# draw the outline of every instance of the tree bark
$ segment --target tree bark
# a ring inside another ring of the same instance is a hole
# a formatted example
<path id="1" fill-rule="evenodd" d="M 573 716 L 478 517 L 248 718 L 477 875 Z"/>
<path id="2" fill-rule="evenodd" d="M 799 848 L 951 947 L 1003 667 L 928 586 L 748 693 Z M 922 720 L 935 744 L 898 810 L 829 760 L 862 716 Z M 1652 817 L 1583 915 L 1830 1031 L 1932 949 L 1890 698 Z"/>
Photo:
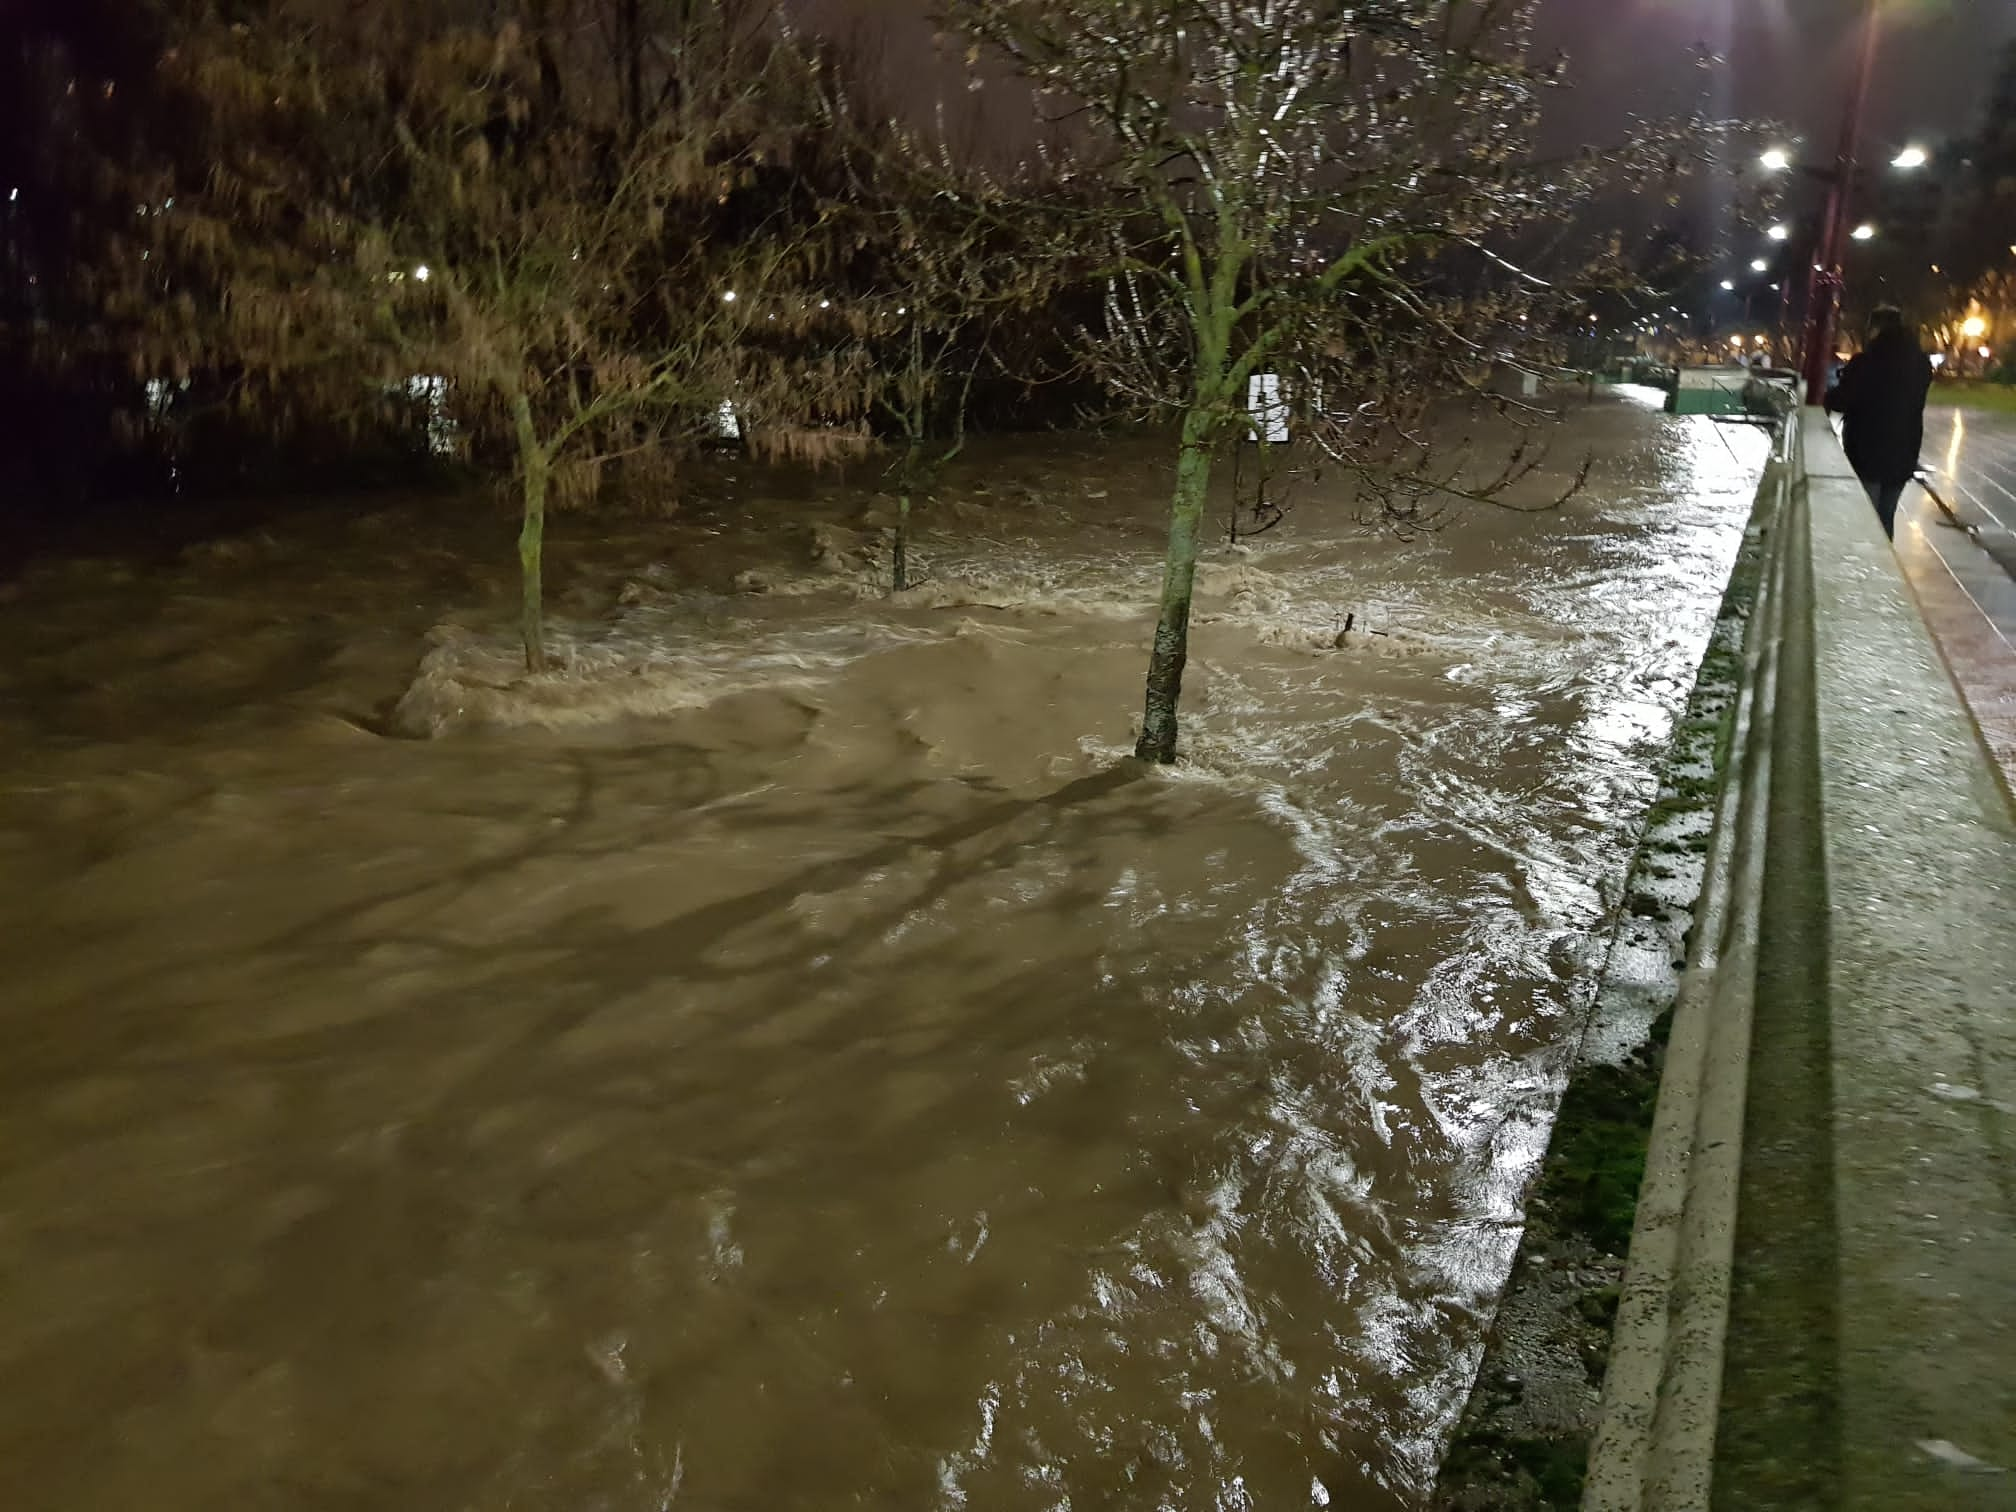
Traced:
<path id="1" fill-rule="evenodd" d="M 1144 720 L 1135 751 L 1137 759 L 1162 764 L 1175 762 L 1178 728 L 1177 713 L 1187 656 L 1187 640 L 1199 533 L 1212 465 L 1209 418 L 1195 409 L 1186 418 L 1172 502 L 1170 528 L 1159 614 L 1147 678 Z"/>
<path id="2" fill-rule="evenodd" d="M 907 542 L 911 503 L 910 495 L 907 491 L 899 495 L 897 516 L 892 551 L 892 567 L 893 591 L 900 594 L 908 589 L 907 556 Z"/>
<path id="3" fill-rule="evenodd" d="M 892 550 L 892 570 L 893 592 L 901 594 L 909 587 L 907 561 L 911 507 L 911 492 L 917 477 L 919 448 L 913 440 L 907 451 L 899 484 L 898 507 Z"/>
<path id="4" fill-rule="evenodd" d="M 538 440 L 527 397 L 521 394 L 514 397 L 513 408 L 520 463 L 523 513 L 518 545 L 521 570 L 521 630 L 528 672 L 537 673 L 547 670 L 543 620 L 543 538 L 549 458 Z"/>

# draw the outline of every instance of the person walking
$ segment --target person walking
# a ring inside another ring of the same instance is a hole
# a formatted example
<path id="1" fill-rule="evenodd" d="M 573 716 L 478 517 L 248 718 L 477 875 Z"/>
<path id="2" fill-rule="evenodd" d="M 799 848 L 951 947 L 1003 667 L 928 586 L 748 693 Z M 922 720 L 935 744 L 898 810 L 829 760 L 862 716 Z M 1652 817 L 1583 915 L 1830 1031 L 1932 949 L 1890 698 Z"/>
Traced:
<path id="1" fill-rule="evenodd" d="M 1931 364 L 1896 306 L 1882 306 L 1872 313 L 1863 350 L 1845 365 L 1824 398 L 1827 411 L 1843 415 L 1843 443 L 1847 458 L 1869 495 L 1887 537 L 1894 537 L 1894 518 L 1904 489 L 1917 471 L 1923 436 L 1923 412 L 1932 376 Z"/>

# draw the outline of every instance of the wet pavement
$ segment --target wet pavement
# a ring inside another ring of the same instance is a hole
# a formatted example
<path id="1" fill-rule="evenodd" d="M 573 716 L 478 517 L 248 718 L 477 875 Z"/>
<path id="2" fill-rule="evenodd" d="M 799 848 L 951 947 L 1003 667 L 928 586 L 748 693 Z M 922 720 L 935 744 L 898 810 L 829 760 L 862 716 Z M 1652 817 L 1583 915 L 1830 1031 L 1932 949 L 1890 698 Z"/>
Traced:
<path id="1" fill-rule="evenodd" d="M 2016 791 L 2016 416 L 1935 407 L 1927 411 L 1924 462 L 1930 489 L 1911 488 L 1900 506 L 1896 547 L 1907 577 L 1986 742 L 2012 789 Z"/>
<path id="2" fill-rule="evenodd" d="M 1863 491 L 1817 413 L 1805 415 L 1809 483 L 1780 542 L 1785 619 L 1772 708 L 1768 844 L 1756 892 L 1755 1026 L 1746 1072 L 1747 1119 L 1713 1488 L 1716 1512 L 2007 1512 L 2016 1502 L 2016 1127 L 2016 817 L 1946 667 L 1929 626 L 1934 601 L 1905 589 Z M 1922 575 L 1965 538 L 1957 528 L 1927 525 L 1896 544 Z"/>

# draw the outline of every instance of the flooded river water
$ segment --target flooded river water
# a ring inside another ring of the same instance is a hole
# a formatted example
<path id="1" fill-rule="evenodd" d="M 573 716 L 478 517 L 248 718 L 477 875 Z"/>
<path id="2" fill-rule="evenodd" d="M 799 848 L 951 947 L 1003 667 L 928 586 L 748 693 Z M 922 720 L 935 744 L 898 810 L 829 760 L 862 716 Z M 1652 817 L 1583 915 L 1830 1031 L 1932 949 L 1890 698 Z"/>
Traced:
<path id="1" fill-rule="evenodd" d="M 325 511 L 161 561 L 40 563 L 0 601 L 0 901 L 8 927 L 0 1021 L 0 1458 L 17 1508 L 611 1509 L 1418 1507 L 1475 1365 L 1666 732 L 1691 680 L 1764 456 L 1760 436 L 1663 416 L 1626 394 L 1583 410 L 1559 445 L 1598 453 L 1589 493 L 1547 515 L 1479 509 L 1412 543 L 1364 530 L 1314 487 L 1278 531 L 1203 568 L 1181 767 L 1151 774 L 1129 764 L 1168 469 L 1161 447 L 1071 437 L 985 447 L 947 480 L 918 549 L 929 581 L 899 607 L 873 593 L 867 559 L 885 503 L 840 486 L 781 500 L 751 471 L 670 521 L 563 522 L 552 545 L 564 673 L 527 686 L 511 663 L 507 530 L 450 507 Z"/>

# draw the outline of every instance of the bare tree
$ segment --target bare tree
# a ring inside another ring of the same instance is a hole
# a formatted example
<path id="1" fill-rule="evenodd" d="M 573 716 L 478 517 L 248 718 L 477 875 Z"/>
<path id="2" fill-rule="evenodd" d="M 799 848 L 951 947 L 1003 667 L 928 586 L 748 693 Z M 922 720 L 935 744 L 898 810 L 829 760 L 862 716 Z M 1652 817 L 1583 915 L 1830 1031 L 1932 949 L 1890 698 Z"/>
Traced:
<path id="1" fill-rule="evenodd" d="M 682 0 L 556 0 L 472 7 L 445 0 L 340 5 L 328 0 L 274 0 L 252 24 L 228 24 L 213 13 L 185 29 L 166 59 L 199 132 L 192 164 L 159 175 L 124 265 L 124 290 L 147 366 L 228 373 L 236 402 L 257 414 L 366 414 L 415 375 L 428 375 L 479 448 L 492 441 L 509 457 L 521 504 L 522 633 L 529 670 L 547 666 L 542 583 L 547 508 L 592 493 L 607 469 L 666 457 L 663 442 L 708 426 L 725 396 L 775 400 L 743 339 L 754 320 L 795 322 L 805 301 L 767 295 L 802 270 L 803 229 L 751 188 L 803 135 L 788 105 L 810 99 L 796 58 L 752 6 L 693 6 Z"/>
<path id="2" fill-rule="evenodd" d="M 1099 372 L 1143 414 L 1175 419 L 1181 428 L 1164 575 L 1137 756 L 1173 761 L 1200 524 L 1216 457 L 1253 425 L 1245 407 L 1250 379 L 1278 373 L 1283 401 L 1334 462 L 1382 489 L 1402 518 L 1459 479 L 1423 469 L 1432 449 L 1412 424 L 1431 395 L 1480 376 L 1545 286 L 1515 263 L 1517 248 L 1569 214 L 1596 171 L 1584 158 L 1539 165 L 1530 154 L 1542 96 L 1555 74 L 1526 61 L 1532 0 L 1381 0 L 1346 7 L 1329 0 L 959 0 L 952 12 L 969 33 L 1007 58 L 1070 142 L 1081 179 L 1097 183 L 1077 234 L 1102 258 L 1107 316 L 1092 345 Z M 1468 489 L 1480 497 L 1502 493 L 1526 463 Z"/>
<path id="3" fill-rule="evenodd" d="M 892 466 L 898 513 L 892 539 L 892 588 L 900 594 L 910 586 L 909 553 L 913 498 L 929 489 L 939 470 L 964 450 L 969 401 L 977 374 L 993 359 L 993 337 L 1005 320 L 1037 311 L 1054 288 L 1061 266 L 1047 256 L 1025 217 L 1032 198 L 1025 184 L 1011 190 L 950 156 L 898 132 L 885 137 L 865 160 L 884 199 L 869 215 L 867 242 L 876 284 L 869 330 L 875 409 L 896 434 L 898 454 Z"/>

